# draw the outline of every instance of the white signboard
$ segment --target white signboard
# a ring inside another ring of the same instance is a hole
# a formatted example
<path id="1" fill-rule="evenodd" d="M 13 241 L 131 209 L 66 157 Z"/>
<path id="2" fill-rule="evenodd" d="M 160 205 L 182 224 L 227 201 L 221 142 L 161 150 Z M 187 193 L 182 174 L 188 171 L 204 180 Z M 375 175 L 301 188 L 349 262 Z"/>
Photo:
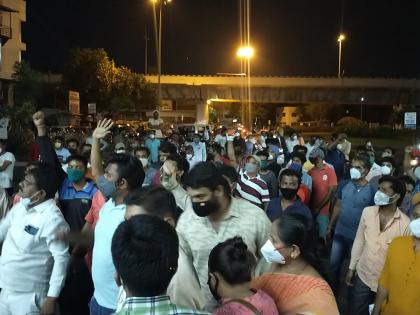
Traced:
<path id="1" fill-rule="evenodd" d="M 417 121 L 416 123 L 417 113 L 415 112 L 405 112 L 404 119 L 404 127 L 410 129 L 416 129 Z"/>

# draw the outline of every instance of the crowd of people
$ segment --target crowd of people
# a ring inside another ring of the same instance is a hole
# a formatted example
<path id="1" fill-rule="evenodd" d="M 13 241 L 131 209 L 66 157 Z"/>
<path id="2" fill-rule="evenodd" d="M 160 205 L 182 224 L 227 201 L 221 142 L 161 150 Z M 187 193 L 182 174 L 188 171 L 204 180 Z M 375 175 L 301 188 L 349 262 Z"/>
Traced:
<path id="1" fill-rule="evenodd" d="M 49 314 L 73 315 L 142 314 L 215 314 L 262 315 L 287 314 L 408 315 L 420 313 L 420 164 L 412 147 L 407 146 L 401 156 L 390 146 L 378 151 L 370 140 L 354 149 L 345 134 L 333 134 L 329 140 L 315 135 L 306 140 L 294 130 L 286 138 L 282 128 L 244 135 L 238 130 L 219 129 L 215 134 L 193 134 L 189 140 L 174 130 L 165 137 L 161 130 L 162 122 L 156 113 L 149 123 L 151 128 L 145 136 L 129 142 L 115 131 L 113 120 L 103 119 L 86 139 L 49 138 L 43 112 L 32 115 L 36 133 L 36 145 L 30 154 L 37 156 L 27 164 L 17 192 L 13 189 L 15 156 L 7 150 L 7 142 L 0 139 L 0 238 L 3 243 L 0 261 L 0 315 Z M 338 307 L 340 298 L 348 302 Z"/>

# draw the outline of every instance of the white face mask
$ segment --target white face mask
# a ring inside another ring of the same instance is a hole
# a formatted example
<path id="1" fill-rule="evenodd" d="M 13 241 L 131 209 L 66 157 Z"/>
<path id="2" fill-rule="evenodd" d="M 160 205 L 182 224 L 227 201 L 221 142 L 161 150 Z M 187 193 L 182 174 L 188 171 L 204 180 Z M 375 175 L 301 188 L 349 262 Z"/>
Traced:
<path id="1" fill-rule="evenodd" d="M 191 154 L 186 154 L 186 158 L 189 160 L 192 159 L 193 155 Z"/>
<path id="2" fill-rule="evenodd" d="M 139 159 L 142 164 L 144 168 L 148 166 L 149 162 L 148 158 L 139 158 Z"/>
<path id="3" fill-rule="evenodd" d="M 272 263 L 285 264 L 285 259 L 283 255 L 276 249 L 271 241 L 272 240 L 267 240 L 267 241 L 260 250 L 263 256 L 267 262 Z"/>
<path id="4" fill-rule="evenodd" d="M 273 160 L 274 158 L 275 157 L 271 154 L 269 154 L 268 160 Z"/>
<path id="5" fill-rule="evenodd" d="M 418 168 L 417 166 L 414 172 L 415 176 L 419 181 L 420 179 L 420 166 Z"/>
<path id="6" fill-rule="evenodd" d="M 296 135 L 291 137 L 292 141 L 296 141 L 298 137 Z"/>
<path id="7" fill-rule="evenodd" d="M 337 150 L 342 151 L 343 147 L 342 144 L 337 144 Z"/>
<path id="8" fill-rule="evenodd" d="M 154 134 L 150 134 L 149 137 L 150 139 L 154 139 L 155 137 L 155 135 Z"/>
<path id="9" fill-rule="evenodd" d="M 238 131 L 236 134 L 235 132 L 235 137 L 240 137 L 240 133 Z"/>
<path id="10" fill-rule="evenodd" d="M 352 180 L 357 180 L 361 178 L 361 172 L 357 169 L 352 167 L 350 170 L 350 176 Z"/>
<path id="11" fill-rule="evenodd" d="M 126 151 L 123 149 L 119 149 L 121 150 L 116 150 L 116 153 L 119 154 L 124 154 Z"/>
<path id="12" fill-rule="evenodd" d="M 30 206 L 36 202 L 31 201 L 33 197 L 37 195 L 40 192 L 38 192 L 34 193 L 31 197 L 22 198 L 20 202 L 23 204 L 26 209 L 28 209 L 32 207 Z"/>
<path id="13" fill-rule="evenodd" d="M 381 174 L 384 175 L 389 175 L 391 172 L 391 168 L 385 165 L 381 166 Z"/>
<path id="14" fill-rule="evenodd" d="M 409 228 L 411 232 L 416 238 L 420 238 L 420 218 L 410 221 Z"/>
<path id="15" fill-rule="evenodd" d="M 393 197 L 390 197 L 386 194 L 379 190 L 375 193 L 374 200 L 375 205 L 380 206 L 382 206 L 390 204 L 391 203 L 390 199 Z"/>
<path id="16" fill-rule="evenodd" d="M 279 155 L 277 158 L 277 163 L 278 165 L 282 165 L 283 164 L 285 159 L 284 155 Z"/>

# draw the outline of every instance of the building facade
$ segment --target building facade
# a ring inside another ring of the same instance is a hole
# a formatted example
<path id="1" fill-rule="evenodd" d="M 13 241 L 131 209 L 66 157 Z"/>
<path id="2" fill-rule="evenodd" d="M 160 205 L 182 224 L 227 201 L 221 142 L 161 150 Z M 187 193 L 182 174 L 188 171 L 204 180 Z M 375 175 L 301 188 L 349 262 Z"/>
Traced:
<path id="1" fill-rule="evenodd" d="M 0 38 L 1 42 L 0 59 L 0 81 L 1 85 L 0 96 L 0 103 L 3 104 L 13 105 L 13 86 L 11 80 L 15 63 L 21 61 L 21 53 L 26 50 L 26 45 L 22 41 L 22 25 L 26 20 L 26 2 L 23 0 L 0 0 Z"/>

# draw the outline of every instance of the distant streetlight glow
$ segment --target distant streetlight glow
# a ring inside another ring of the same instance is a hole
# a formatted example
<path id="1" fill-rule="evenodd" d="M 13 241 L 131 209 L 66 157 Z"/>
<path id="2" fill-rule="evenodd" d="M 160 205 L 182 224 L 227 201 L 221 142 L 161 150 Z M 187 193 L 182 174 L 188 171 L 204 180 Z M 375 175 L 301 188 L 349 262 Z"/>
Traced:
<path id="1" fill-rule="evenodd" d="M 341 42 L 345 40 L 346 38 L 344 34 L 340 34 L 338 37 L 338 42 Z"/>
<path id="2" fill-rule="evenodd" d="M 240 58 L 244 58 L 249 59 L 253 57 L 254 55 L 254 49 L 252 47 L 248 46 L 244 47 L 240 47 L 237 52 L 237 56 Z"/>

